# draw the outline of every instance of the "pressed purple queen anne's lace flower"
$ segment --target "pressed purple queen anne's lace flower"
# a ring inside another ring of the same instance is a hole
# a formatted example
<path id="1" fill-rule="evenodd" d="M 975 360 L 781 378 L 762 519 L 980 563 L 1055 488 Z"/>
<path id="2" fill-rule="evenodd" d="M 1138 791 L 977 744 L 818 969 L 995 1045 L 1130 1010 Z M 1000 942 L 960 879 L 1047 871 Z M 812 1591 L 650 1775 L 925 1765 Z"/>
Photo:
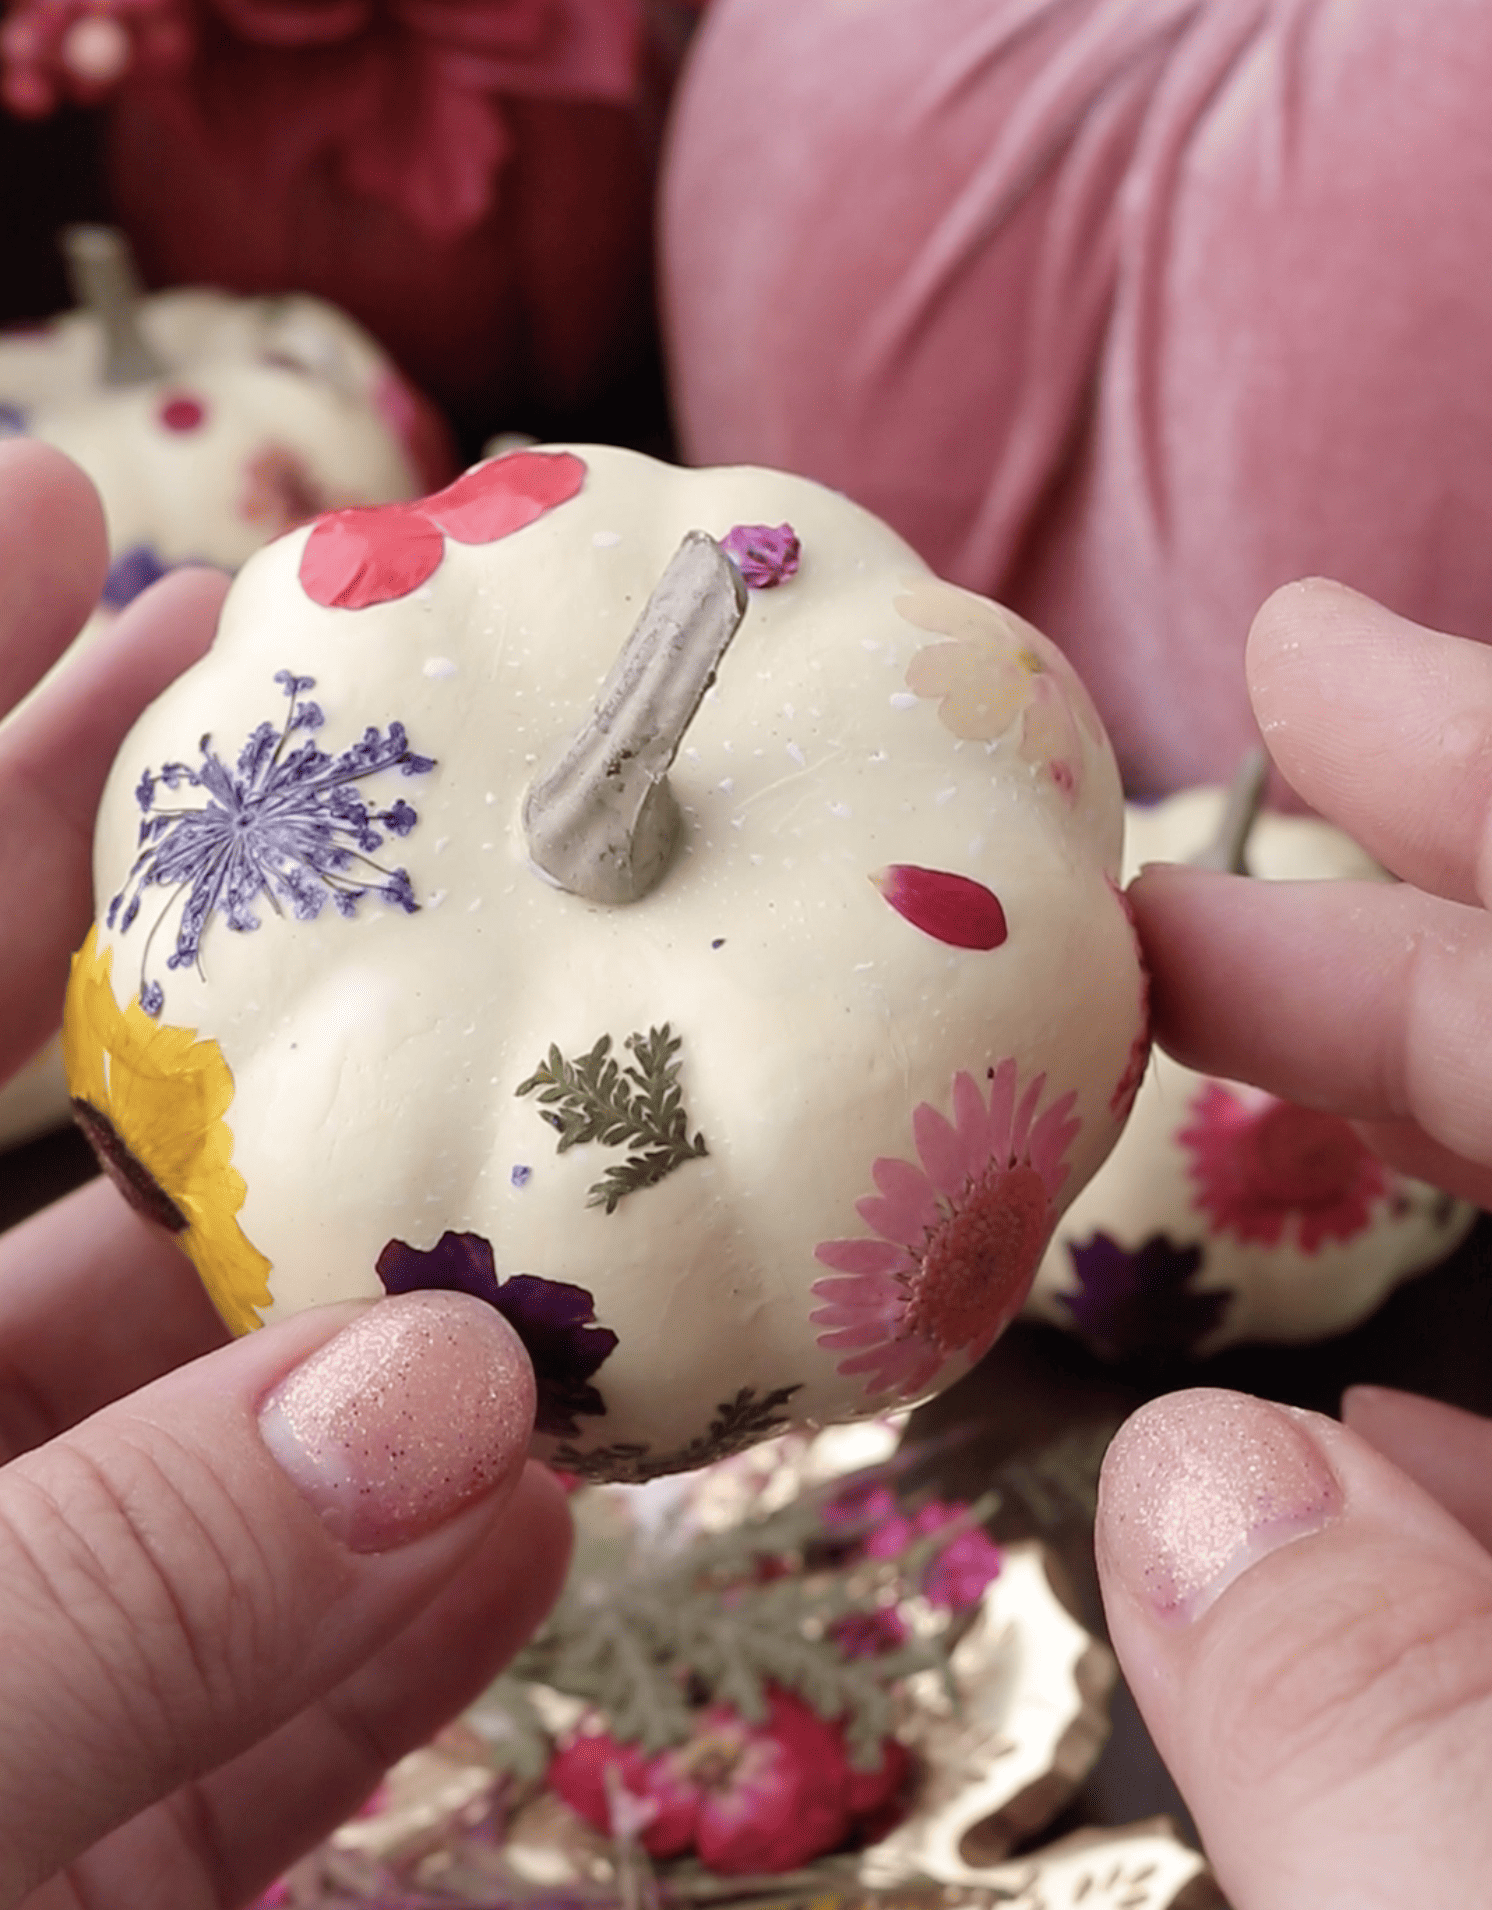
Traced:
<path id="1" fill-rule="evenodd" d="M 407 871 L 372 860 L 388 836 L 403 838 L 418 821 L 417 811 L 402 798 L 380 811 L 369 808 L 354 786 L 376 773 L 397 768 L 405 777 L 427 773 L 435 763 L 411 750 L 403 724 L 366 729 L 360 741 L 334 756 L 308 738 L 291 747 L 293 736 L 323 728 L 324 714 L 316 702 L 299 700 L 315 680 L 283 669 L 274 675 L 290 706 L 280 726 L 265 721 L 252 732 L 231 769 L 212 751 L 210 734 L 201 737 L 201 767 L 174 762 L 144 773 L 134 795 L 145 818 L 139 829 L 140 852 L 124 887 L 110 902 L 106 922 L 123 934 L 133 925 L 148 887 L 172 891 L 147 937 L 141 963 L 141 1006 L 153 1017 L 161 1013 L 165 991 L 145 974 L 151 940 L 173 903 L 184 894 L 175 947 L 165 965 L 173 970 L 198 962 L 201 939 L 214 912 L 223 914 L 230 929 L 246 933 L 259 927 L 258 901 L 304 922 L 316 918 L 329 898 L 343 916 L 352 917 L 361 899 L 372 892 L 412 913 L 418 908 Z M 197 807 L 165 806 L 161 791 L 204 790 L 207 801 Z"/>

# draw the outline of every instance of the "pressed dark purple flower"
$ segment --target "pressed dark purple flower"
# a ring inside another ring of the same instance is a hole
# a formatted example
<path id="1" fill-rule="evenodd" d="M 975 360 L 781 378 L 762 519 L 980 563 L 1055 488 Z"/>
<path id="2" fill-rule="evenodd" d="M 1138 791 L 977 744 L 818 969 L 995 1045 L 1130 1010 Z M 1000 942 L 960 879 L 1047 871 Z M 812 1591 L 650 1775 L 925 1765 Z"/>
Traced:
<path id="1" fill-rule="evenodd" d="M 124 608 L 147 588 L 169 572 L 173 566 L 165 562 L 151 546 L 139 543 L 119 553 L 112 559 L 101 593 L 101 602 L 107 607 L 116 611 Z"/>
<path id="2" fill-rule="evenodd" d="M 588 1382 L 619 1343 L 616 1333 L 595 1324 L 594 1297 L 580 1286 L 521 1273 L 500 1282 L 490 1242 L 478 1234 L 446 1231 L 429 1251 L 392 1239 L 377 1257 L 376 1270 L 389 1295 L 429 1288 L 462 1291 L 493 1306 L 514 1328 L 533 1364 L 537 1386 L 536 1430 L 569 1439 L 578 1435 L 577 1415 L 602 1416 L 607 1410 L 600 1392 Z"/>
<path id="3" fill-rule="evenodd" d="M 1081 1334 L 1100 1352 L 1115 1358 L 1156 1357 L 1186 1353 L 1220 1324 L 1231 1296 L 1223 1290 L 1192 1290 L 1191 1283 L 1202 1268 L 1204 1256 L 1201 1245 L 1178 1246 L 1163 1234 L 1155 1234 L 1131 1252 L 1100 1231 L 1088 1243 L 1068 1246 L 1080 1290 L 1061 1296 Z"/>
<path id="4" fill-rule="evenodd" d="M 801 544 L 790 524 L 785 523 L 775 527 L 764 525 L 737 525 L 720 540 L 721 547 L 737 568 L 748 588 L 760 590 L 776 587 L 796 574 L 800 564 Z"/>
<path id="5" fill-rule="evenodd" d="M 427 773 L 435 763 L 411 750 L 403 724 L 391 722 L 386 733 L 370 726 L 357 743 L 333 756 L 308 739 L 288 748 L 291 737 L 320 730 L 326 721 L 320 705 L 303 697 L 315 680 L 283 669 L 274 675 L 290 707 L 279 724 L 264 721 L 251 732 L 231 769 L 201 737 L 201 767 L 174 762 L 144 772 L 134 794 L 142 813 L 138 855 L 124 887 L 108 904 L 107 925 L 128 932 L 150 887 L 170 889 L 155 926 L 178 898 L 183 898 L 176 943 L 165 965 L 173 970 L 197 962 L 202 935 L 215 911 L 240 933 L 258 929 L 260 900 L 300 921 L 315 919 L 328 900 L 347 918 L 370 892 L 412 914 L 418 907 L 408 873 L 371 860 L 388 835 L 404 837 L 419 817 L 403 798 L 384 810 L 371 810 L 353 785 L 381 771 L 397 768 L 406 776 Z M 158 1015 L 165 999 L 159 982 L 144 977 L 150 937 L 142 955 L 141 1001 L 151 1015 Z M 164 806 L 160 792 L 190 788 L 205 791 L 206 802 L 194 807 Z"/>
<path id="6" fill-rule="evenodd" d="M 994 893 L 981 883 L 957 873 L 898 863 L 876 872 L 870 878 L 885 900 L 916 928 L 951 946 L 990 951 L 1004 943 L 1009 932 L 1003 908 Z"/>
<path id="7" fill-rule="evenodd" d="M 12 403 L 0 401 L 0 438 L 25 435 L 27 428 L 26 412 Z"/>

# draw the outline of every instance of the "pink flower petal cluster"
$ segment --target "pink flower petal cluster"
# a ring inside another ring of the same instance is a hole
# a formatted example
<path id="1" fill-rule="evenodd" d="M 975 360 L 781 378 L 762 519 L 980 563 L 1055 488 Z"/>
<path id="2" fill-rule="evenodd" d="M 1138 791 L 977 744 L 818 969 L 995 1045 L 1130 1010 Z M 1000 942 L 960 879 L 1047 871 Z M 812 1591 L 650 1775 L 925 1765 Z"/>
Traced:
<path id="1" fill-rule="evenodd" d="M 896 1559 L 919 1540 L 957 1524 L 970 1510 L 965 1502 L 931 1500 L 913 1512 L 906 1511 L 889 1488 L 879 1485 L 864 1493 L 847 1495 L 825 1507 L 825 1524 L 868 1524 L 870 1528 L 860 1545 L 867 1558 Z M 951 1535 L 947 1543 L 936 1551 L 924 1571 L 920 1589 L 933 1605 L 956 1612 L 972 1609 L 1002 1570 L 1001 1549 L 977 1526 L 969 1526 Z"/>
<path id="2" fill-rule="evenodd" d="M 1072 1089 L 1038 1113 L 1048 1084 L 1045 1072 L 1023 1083 L 1013 1057 L 985 1070 L 988 1090 L 968 1071 L 961 1070 L 951 1083 L 951 1119 L 927 1101 L 918 1105 L 911 1120 L 917 1160 L 879 1157 L 870 1168 L 877 1192 L 855 1203 L 870 1235 L 819 1242 L 814 1257 L 835 1273 L 813 1283 L 818 1344 L 838 1356 L 839 1373 L 866 1376 L 866 1394 L 913 1399 L 926 1392 L 953 1357 L 973 1366 L 1020 1310 L 1056 1221 L 1056 1199 L 1069 1173 L 1066 1151 L 1081 1130 Z"/>
<path id="3" fill-rule="evenodd" d="M 1207 1080 L 1187 1105 L 1187 1123 L 1176 1130 L 1176 1139 L 1189 1152 L 1188 1171 L 1197 1188 L 1193 1203 L 1207 1214 L 1216 1231 L 1274 1247 L 1297 1239 L 1300 1250 L 1313 1255 L 1329 1242 L 1351 1240 L 1372 1227 L 1375 1207 L 1389 1192 L 1389 1173 L 1343 1117 L 1298 1106 L 1246 1086 Z"/>
<path id="4" fill-rule="evenodd" d="M 547 1784 L 588 1822 L 608 1836 L 628 1832 L 659 1859 L 694 1853 L 707 1868 L 724 1875 L 764 1875 L 795 1869 L 859 1836 L 882 1832 L 906 1781 L 911 1761 L 896 1739 L 884 1741 L 879 1768 L 865 1773 L 851 1767 L 840 1723 L 825 1720 L 791 1693 L 770 1687 L 767 1718 L 755 1725 L 726 1704 L 701 1710 L 690 1738 L 679 1747 L 648 1757 L 636 1744 L 623 1744 L 601 1729 L 576 1736 L 554 1756 Z"/>

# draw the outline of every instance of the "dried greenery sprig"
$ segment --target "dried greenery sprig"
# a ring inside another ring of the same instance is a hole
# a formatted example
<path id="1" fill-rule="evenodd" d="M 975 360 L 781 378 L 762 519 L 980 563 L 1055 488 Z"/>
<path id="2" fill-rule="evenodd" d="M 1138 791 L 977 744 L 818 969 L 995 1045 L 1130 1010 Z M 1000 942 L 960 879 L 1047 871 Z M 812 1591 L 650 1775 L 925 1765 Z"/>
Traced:
<path id="1" fill-rule="evenodd" d="M 823 1716 L 842 1719 L 851 1761 L 873 1768 L 896 1721 L 895 1686 L 913 1673 L 932 1669 L 948 1677 L 948 1653 L 960 1632 L 958 1616 L 920 1602 L 920 1622 L 901 1644 L 872 1654 L 858 1654 L 840 1638 L 844 1623 L 917 1600 L 924 1571 L 947 1545 L 994 1510 L 992 1498 L 889 1558 L 867 1557 L 857 1542 L 865 1532 L 850 1519 L 824 1524 L 823 1504 L 861 1482 L 841 1479 L 763 1518 L 677 1545 L 639 1539 L 581 1501 L 577 1554 L 566 1588 L 545 1626 L 488 1695 L 483 1713 L 499 1709 L 507 1719 L 498 1756 L 520 1773 L 532 1769 L 540 1721 L 522 1686 L 540 1683 L 598 1708 L 616 1738 L 638 1742 L 650 1755 L 687 1739 L 702 1705 L 725 1702 L 753 1723 L 768 1717 L 768 1685 L 793 1691 Z"/>
<path id="2" fill-rule="evenodd" d="M 627 1036 L 623 1046 L 634 1059 L 625 1066 L 612 1054 L 612 1036 L 603 1033 L 589 1052 L 571 1061 L 552 1043 L 545 1060 L 514 1090 L 518 1096 L 536 1094 L 542 1118 L 559 1132 L 559 1153 L 584 1142 L 631 1149 L 624 1162 L 613 1164 L 588 1191 L 588 1205 L 603 1205 L 610 1214 L 626 1194 L 655 1183 L 688 1160 L 708 1153 L 702 1133 L 690 1135 L 678 1079 L 682 1041 L 667 1024 Z"/>

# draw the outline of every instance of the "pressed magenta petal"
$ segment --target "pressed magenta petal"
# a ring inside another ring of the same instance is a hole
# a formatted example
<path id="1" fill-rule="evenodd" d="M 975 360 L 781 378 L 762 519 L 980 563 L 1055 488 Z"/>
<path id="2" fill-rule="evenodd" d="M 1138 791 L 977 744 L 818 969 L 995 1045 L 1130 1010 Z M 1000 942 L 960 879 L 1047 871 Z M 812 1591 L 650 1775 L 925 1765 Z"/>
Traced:
<path id="1" fill-rule="evenodd" d="M 866 1195 L 856 1202 L 856 1211 L 865 1223 L 884 1238 L 906 1244 L 910 1250 L 919 1244 L 938 1217 L 939 1209 L 929 1188 L 914 1204 Z"/>
<path id="2" fill-rule="evenodd" d="M 1046 1083 L 1046 1077 L 1044 1072 L 1035 1077 L 1026 1090 L 1017 1109 L 1012 1125 L 1011 1146 L 1013 1157 L 1018 1160 L 1029 1160 L 1031 1128 L 1035 1112 Z"/>
<path id="3" fill-rule="evenodd" d="M 941 1193 L 954 1198 L 962 1193 L 967 1176 L 963 1150 L 957 1133 L 945 1117 L 929 1103 L 923 1101 L 913 1112 L 913 1134 L 919 1156 L 931 1182 Z"/>
<path id="4" fill-rule="evenodd" d="M 913 1200 L 924 1196 L 931 1197 L 932 1188 L 921 1168 L 900 1158 L 883 1156 L 876 1159 L 872 1167 L 872 1177 L 881 1193 L 891 1199 Z"/>
<path id="5" fill-rule="evenodd" d="M 895 1243 L 877 1239 L 844 1239 L 820 1243 L 815 1249 L 815 1258 L 821 1263 L 850 1274 L 882 1274 L 907 1264 L 908 1256 L 905 1248 Z"/>
<path id="6" fill-rule="evenodd" d="M 818 1345 L 832 1350 L 861 1348 L 885 1343 L 888 1322 L 879 1318 L 861 1325 L 841 1327 L 818 1336 Z M 816 1315 L 813 1323 L 818 1324 Z"/>
<path id="7" fill-rule="evenodd" d="M 991 1134 L 988 1112 L 978 1085 L 968 1071 L 961 1071 L 953 1078 L 952 1093 L 955 1127 L 959 1148 L 957 1186 L 960 1192 L 979 1176 L 989 1164 L 991 1146 Z"/>
<path id="8" fill-rule="evenodd" d="M 995 894 L 981 883 L 959 873 L 906 864 L 892 864 L 869 877 L 891 907 L 922 932 L 948 945 L 987 952 L 1000 946 L 1007 940 L 1008 928 L 1004 910 Z"/>
<path id="9" fill-rule="evenodd" d="M 917 1393 L 930 1384 L 947 1365 L 947 1356 L 939 1349 L 925 1346 L 922 1342 L 908 1341 L 907 1345 L 921 1348 L 921 1358 L 908 1364 L 899 1381 L 902 1392 L 907 1395 Z"/>
<path id="10" fill-rule="evenodd" d="M 867 1391 L 882 1391 L 896 1384 L 909 1364 L 905 1349 L 906 1343 L 893 1341 L 885 1344 L 871 1352 L 841 1361 L 838 1370 L 849 1377 L 867 1373 L 875 1376 L 873 1384 L 867 1387 Z"/>
<path id="11" fill-rule="evenodd" d="M 871 1303 L 854 1305 L 831 1303 L 812 1312 L 809 1317 L 812 1324 L 834 1330 L 854 1330 L 873 1325 L 877 1334 L 883 1338 L 893 1334 L 905 1309 L 906 1293 L 899 1290 L 895 1295 L 881 1298 Z"/>
<path id="12" fill-rule="evenodd" d="M 1041 1175 L 1050 1197 L 1055 1199 L 1068 1175 L 1069 1167 L 1064 1157 L 1068 1148 L 1081 1130 L 1081 1121 L 1072 1113 L 1076 1100 L 1076 1093 L 1070 1090 L 1041 1115 L 1033 1127 L 1030 1142 L 1029 1160 Z"/>
<path id="13" fill-rule="evenodd" d="M 989 1110 L 980 1087 L 972 1074 L 961 1069 L 954 1078 L 952 1093 L 953 1122 L 965 1144 L 969 1172 L 977 1172 L 988 1161 L 991 1152 L 992 1136 Z"/>
<path id="14" fill-rule="evenodd" d="M 899 1268 L 890 1273 L 820 1278 L 813 1283 L 812 1290 L 815 1294 L 842 1308 L 861 1308 L 901 1302 L 906 1294 L 905 1278 L 914 1271 L 916 1263 L 907 1255 Z"/>

